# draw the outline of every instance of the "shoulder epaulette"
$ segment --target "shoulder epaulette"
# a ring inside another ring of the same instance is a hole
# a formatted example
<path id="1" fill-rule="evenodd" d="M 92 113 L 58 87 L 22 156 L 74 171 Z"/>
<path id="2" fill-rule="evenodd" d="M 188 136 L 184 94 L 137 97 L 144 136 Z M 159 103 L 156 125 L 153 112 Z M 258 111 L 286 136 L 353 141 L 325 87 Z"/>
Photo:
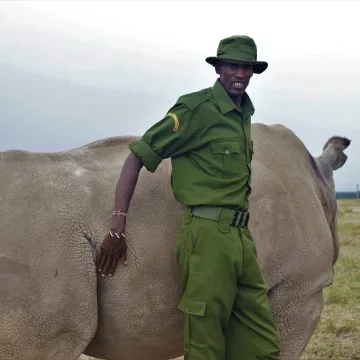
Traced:
<path id="1" fill-rule="evenodd" d="M 190 93 L 180 96 L 177 101 L 177 104 L 183 104 L 189 108 L 191 110 L 193 110 L 202 103 L 209 100 L 212 96 L 211 92 L 211 88 L 207 88 L 202 90 L 195 92 Z"/>

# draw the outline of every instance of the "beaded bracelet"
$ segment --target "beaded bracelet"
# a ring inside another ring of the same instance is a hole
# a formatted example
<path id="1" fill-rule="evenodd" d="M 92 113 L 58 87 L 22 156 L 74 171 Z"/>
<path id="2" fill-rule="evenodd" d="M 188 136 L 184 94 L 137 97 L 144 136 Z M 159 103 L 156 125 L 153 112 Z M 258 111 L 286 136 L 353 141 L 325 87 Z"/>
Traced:
<path id="1" fill-rule="evenodd" d="M 118 210 L 114 210 L 113 213 L 113 215 L 118 215 L 127 216 L 127 212 Z"/>
<path id="2" fill-rule="evenodd" d="M 114 237 L 114 234 L 117 238 L 121 239 L 120 238 L 119 234 L 118 234 L 114 232 L 114 233 L 110 230 L 109 229 L 109 233 L 111 237 Z M 125 234 L 123 233 L 120 234 L 120 235 L 125 238 Z"/>
<path id="3" fill-rule="evenodd" d="M 113 215 L 118 215 L 127 216 L 127 212 L 116 210 L 114 210 L 113 213 Z"/>

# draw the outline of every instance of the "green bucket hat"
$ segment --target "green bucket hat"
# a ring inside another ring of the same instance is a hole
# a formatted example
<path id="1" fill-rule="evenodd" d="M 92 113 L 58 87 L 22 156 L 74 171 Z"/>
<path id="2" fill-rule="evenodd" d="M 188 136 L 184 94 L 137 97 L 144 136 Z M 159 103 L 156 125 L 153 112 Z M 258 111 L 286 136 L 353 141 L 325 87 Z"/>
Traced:
<path id="1" fill-rule="evenodd" d="M 215 66 L 218 61 L 222 61 L 232 63 L 253 65 L 253 73 L 259 74 L 265 71 L 268 67 L 268 63 L 264 61 L 257 61 L 257 48 L 255 43 L 253 39 L 247 36 L 231 36 L 220 41 L 218 46 L 217 53 L 217 57 L 208 57 L 204 60 L 208 63 Z"/>

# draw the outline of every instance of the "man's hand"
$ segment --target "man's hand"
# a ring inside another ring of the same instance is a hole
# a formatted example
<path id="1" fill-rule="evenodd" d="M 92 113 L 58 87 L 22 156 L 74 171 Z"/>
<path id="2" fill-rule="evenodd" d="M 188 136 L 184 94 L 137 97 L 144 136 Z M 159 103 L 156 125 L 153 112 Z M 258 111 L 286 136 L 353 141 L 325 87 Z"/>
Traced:
<path id="1" fill-rule="evenodd" d="M 102 245 L 101 243 L 100 251 L 97 258 L 96 263 L 98 271 L 101 272 L 103 278 L 108 274 L 112 276 L 116 268 L 119 259 L 127 266 L 127 246 L 126 241 L 124 237 L 120 235 L 120 239 L 115 236 L 115 234 L 113 238 L 110 234 L 107 234 L 104 239 Z"/>

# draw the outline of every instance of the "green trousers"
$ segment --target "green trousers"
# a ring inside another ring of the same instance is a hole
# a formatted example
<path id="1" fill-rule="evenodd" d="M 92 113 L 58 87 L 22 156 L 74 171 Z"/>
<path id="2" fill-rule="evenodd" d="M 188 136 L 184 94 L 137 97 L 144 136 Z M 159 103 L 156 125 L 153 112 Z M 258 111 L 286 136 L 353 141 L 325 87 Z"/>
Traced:
<path id="1" fill-rule="evenodd" d="M 223 210 L 219 221 L 215 221 L 193 216 L 188 208 L 182 218 L 176 248 L 176 256 L 180 271 L 181 299 L 178 307 L 185 315 L 184 340 L 184 360 L 278 360 L 280 356 L 280 340 L 278 331 L 272 317 L 267 296 L 267 291 L 257 257 L 256 246 L 249 231 L 245 228 L 235 227 L 230 226 L 231 218 L 229 210 Z"/>

